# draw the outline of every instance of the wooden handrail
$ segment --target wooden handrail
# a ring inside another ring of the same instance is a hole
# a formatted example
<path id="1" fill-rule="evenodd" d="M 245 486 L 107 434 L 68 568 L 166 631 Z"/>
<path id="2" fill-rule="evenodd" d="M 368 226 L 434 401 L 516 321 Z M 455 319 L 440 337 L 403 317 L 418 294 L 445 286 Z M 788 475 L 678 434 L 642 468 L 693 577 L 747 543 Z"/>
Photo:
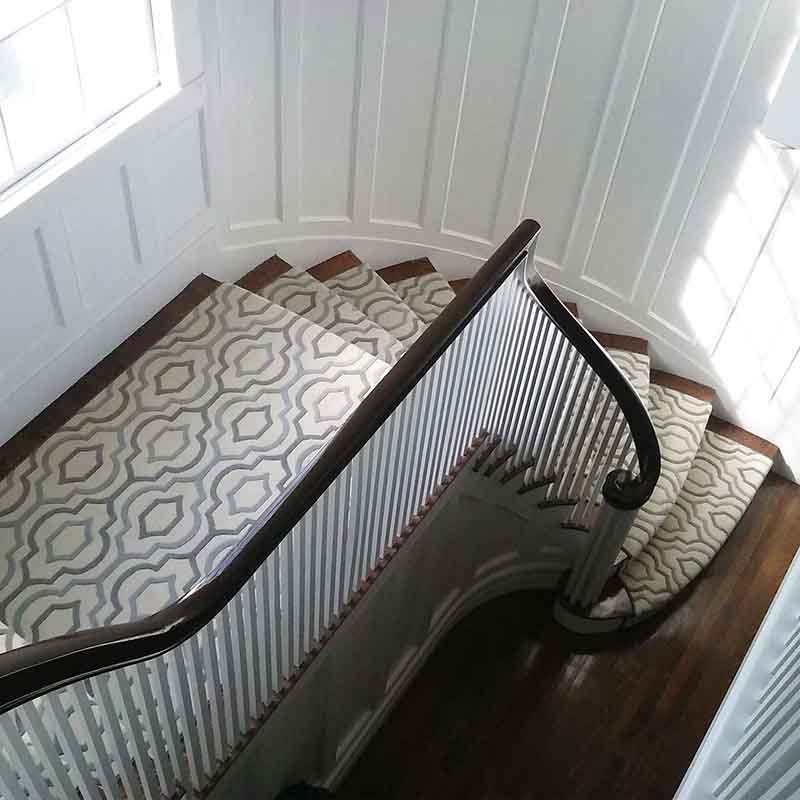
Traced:
<path id="1" fill-rule="evenodd" d="M 635 447 L 639 464 L 639 474 L 635 476 L 625 469 L 615 469 L 606 477 L 602 491 L 605 501 L 619 510 L 632 510 L 640 508 L 652 495 L 661 472 L 661 458 L 660 447 L 652 421 L 638 393 L 605 349 L 567 308 L 537 272 L 533 271 L 528 277 L 528 286 L 543 309 L 595 372 L 614 398 L 627 422 Z"/>

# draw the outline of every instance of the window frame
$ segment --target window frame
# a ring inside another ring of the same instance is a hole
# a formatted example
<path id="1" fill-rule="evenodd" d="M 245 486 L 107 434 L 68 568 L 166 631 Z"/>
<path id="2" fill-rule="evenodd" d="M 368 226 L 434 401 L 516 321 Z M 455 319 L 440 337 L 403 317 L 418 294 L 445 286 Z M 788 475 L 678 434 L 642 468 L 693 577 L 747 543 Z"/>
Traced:
<path id="1" fill-rule="evenodd" d="M 165 104 L 190 82 L 202 74 L 202 54 L 198 14 L 198 0 L 188 0 L 189 9 L 187 14 L 187 0 L 150 0 L 150 24 L 157 79 L 156 84 L 121 108 L 88 127 L 76 138 L 61 143 L 41 159 L 20 173 L 13 174 L 9 183 L 0 184 L 0 219 L 95 153 L 117 137 Z M 64 0 L 5 36 L 4 40 L 69 2 Z M 4 127 L 0 132 L 6 147 L 7 139 Z M 182 55 L 183 51 L 188 51 L 188 68 Z"/>

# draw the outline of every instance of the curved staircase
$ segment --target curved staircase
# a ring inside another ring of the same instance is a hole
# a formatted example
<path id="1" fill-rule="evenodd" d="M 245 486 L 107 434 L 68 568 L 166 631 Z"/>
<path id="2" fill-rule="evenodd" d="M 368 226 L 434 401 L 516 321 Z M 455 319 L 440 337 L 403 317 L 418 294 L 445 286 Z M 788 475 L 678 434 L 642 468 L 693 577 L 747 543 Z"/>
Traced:
<path id="1" fill-rule="evenodd" d="M 714 390 L 683 377 L 651 368 L 646 340 L 603 332 L 593 332 L 646 403 L 659 441 L 662 459 L 661 474 L 650 500 L 639 510 L 617 558 L 615 570 L 603 589 L 599 601 L 590 609 L 576 609 L 561 601 L 556 608 L 556 618 L 569 629 L 581 633 L 600 633 L 633 626 L 659 612 L 688 589 L 722 547 L 747 508 L 771 468 L 778 449 L 769 442 L 711 415 Z"/>
<path id="2" fill-rule="evenodd" d="M 0 748 L 0 795 L 97 797 L 117 784 L 128 797 L 156 798 L 204 788 L 290 688 L 380 571 L 468 463 L 484 488 L 534 527 L 539 513 L 557 525 L 541 548 L 555 581 L 572 563 L 571 585 L 555 609 L 559 621 L 574 630 L 599 632 L 633 625 L 666 606 L 694 581 L 726 541 L 771 466 L 775 447 L 710 416 L 713 390 L 650 368 L 646 341 L 605 333 L 593 335 L 626 377 L 636 393 L 621 402 L 531 293 L 510 283 L 525 265 L 517 251 L 501 251 L 504 282 L 492 297 L 487 282 L 448 281 L 424 258 L 375 269 L 348 250 L 306 270 L 273 256 L 230 285 L 203 276 L 0 451 L 0 619 L 3 623 L 0 666 L 7 745 Z M 647 504 L 625 503 L 625 487 L 635 487 L 639 443 L 623 412 L 646 404 L 662 451 L 662 472 Z M 371 403 L 388 415 L 375 423 L 372 452 L 349 440 L 357 412 Z M 35 671 L 22 644 L 50 642 L 40 673 L 48 672 L 45 689 L 28 688 Z M 599 537 L 623 520 L 631 527 L 604 567 Z M 234 600 L 216 616 L 202 606 L 232 572 Z M 462 320 L 446 313 L 458 290 L 477 300 Z M 104 668 L 75 666 L 89 652 L 109 652 Z M 315 485 L 300 513 L 286 511 L 310 482 Z M 116 637 L 112 626 L 142 622 L 135 635 Z M 336 459 L 346 468 L 325 480 L 316 478 Z M 390 396 L 392 377 L 406 386 L 406 398 Z M 449 362 L 434 338 L 447 335 Z M 135 649 L 139 636 L 148 648 L 142 656 Z"/>

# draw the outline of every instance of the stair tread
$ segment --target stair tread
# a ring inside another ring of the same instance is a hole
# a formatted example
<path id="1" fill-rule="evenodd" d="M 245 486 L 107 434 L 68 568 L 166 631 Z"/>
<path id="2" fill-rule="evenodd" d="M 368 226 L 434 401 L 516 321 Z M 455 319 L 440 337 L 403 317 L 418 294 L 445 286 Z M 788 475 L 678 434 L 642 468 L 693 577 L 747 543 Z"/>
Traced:
<path id="1" fill-rule="evenodd" d="M 237 284 L 329 330 L 373 356 L 389 364 L 395 363 L 404 353 L 403 345 L 385 329 L 374 322 L 345 298 L 301 268 L 292 266 L 277 256 L 273 256 L 240 279 Z"/>
<path id="2" fill-rule="evenodd" d="M 685 395 L 691 396 L 709 403 L 712 402 L 716 393 L 713 388 L 678 375 L 655 369 L 651 369 L 650 376 L 650 383 L 673 389 Z"/>
<path id="3" fill-rule="evenodd" d="M 449 284 L 452 290 L 457 294 L 470 282 L 470 278 L 460 278 L 458 279 L 450 280 Z"/>
<path id="4" fill-rule="evenodd" d="M 380 269 L 377 272 L 426 325 L 433 322 L 456 295 L 445 278 L 436 271 L 429 259 L 423 258 L 404 262 Z"/>
<path id="5" fill-rule="evenodd" d="M 635 614 L 649 613 L 663 605 L 689 584 L 708 564 L 723 545 L 745 511 L 772 466 L 772 458 L 711 430 L 706 430 L 682 490 L 672 509 L 661 527 L 638 557 L 623 564 L 620 576 L 632 600 Z"/>
<path id="6" fill-rule="evenodd" d="M 295 482 L 342 422 L 386 372 L 388 366 L 331 333 L 240 287 L 223 283 L 212 292 L 0 482 L 0 526 L 6 533 L 0 565 L 0 617 L 17 633 L 32 641 L 86 627 L 121 622 L 151 613 L 179 597 L 209 571 L 247 534 L 253 522 Z"/>
<path id="7" fill-rule="evenodd" d="M 714 416 L 709 419 L 708 429 L 724 437 L 740 444 L 773 460 L 777 457 L 778 447 L 771 442 L 731 423 Z"/>
<path id="8" fill-rule="evenodd" d="M 699 446 L 711 412 L 711 403 L 695 396 L 654 382 L 649 389 L 648 408 L 661 449 L 662 469 L 658 482 L 651 498 L 639 512 L 623 545 L 623 552 L 630 558 L 635 558 L 660 528 L 678 497 L 688 474 Z"/>
<path id="9" fill-rule="evenodd" d="M 370 319 L 390 333 L 407 349 L 424 331 L 425 326 L 422 321 L 390 286 L 368 265 L 362 262 L 350 251 L 346 251 L 308 270 L 311 275 L 320 280 L 342 297 L 351 303 Z"/>
<path id="10" fill-rule="evenodd" d="M 592 336 L 602 345 L 607 349 L 611 349 L 625 351 L 638 354 L 647 355 L 649 346 L 647 340 L 639 337 L 596 331 L 591 331 Z"/>

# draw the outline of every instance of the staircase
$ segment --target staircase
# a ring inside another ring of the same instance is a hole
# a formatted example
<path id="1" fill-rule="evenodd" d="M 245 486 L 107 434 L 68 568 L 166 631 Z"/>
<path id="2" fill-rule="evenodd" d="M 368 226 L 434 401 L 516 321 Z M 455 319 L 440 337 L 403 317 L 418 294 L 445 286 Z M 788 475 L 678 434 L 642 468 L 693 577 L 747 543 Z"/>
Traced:
<path id="1" fill-rule="evenodd" d="M 679 599 L 723 545 L 771 467 L 775 447 L 710 415 L 713 390 L 650 368 L 646 341 L 604 333 L 590 335 L 536 274 L 526 256 L 539 226 L 525 221 L 471 281 L 449 283 L 423 258 L 374 270 L 349 250 L 306 270 L 273 256 L 230 285 L 202 276 L 3 449 L 0 476 L 0 621 L 0 727 L 0 797 L 169 797 L 205 793 L 270 718 L 410 539 L 450 520 L 465 544 L 448 555 L 449 568 L 485 588 L 493 574 L 530 579 L 536 586 L 563 586 L 555 617 L 572 630 L 598 633 L 635 625 Z M 469 540 L 477 502 L 519 521 L 518 531 L 500 531 L 488 541 Z M 430 629 L 456 613 L 458 591 L 443 589 L 447 602 L 433 613 Z M 347 740 L 355 722 L 342 718 L 338 742 Z M 344 744 L 330 757 L 340 763 Z"/>

